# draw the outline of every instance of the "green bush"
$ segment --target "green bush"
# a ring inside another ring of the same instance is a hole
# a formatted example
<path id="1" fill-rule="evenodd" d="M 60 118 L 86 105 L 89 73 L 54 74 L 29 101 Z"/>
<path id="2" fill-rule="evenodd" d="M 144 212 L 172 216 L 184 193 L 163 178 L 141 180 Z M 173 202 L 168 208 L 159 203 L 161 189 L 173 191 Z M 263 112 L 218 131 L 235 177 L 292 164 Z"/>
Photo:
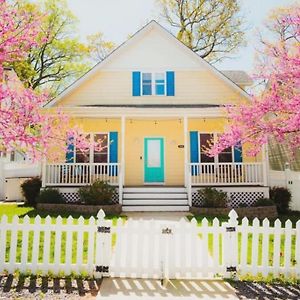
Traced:
<path id="1" fill-rule="evenodd" d="M 37 198 L 37 203 L 45 203 L 60 204 L 65 202 L 64 199 L 61 194 L 60 194 L 58 189 L 52 188 L 46 188 L 42 190 Z"/>
<path id="2" fill-rule="evenodd" d="M 23 197 L 24 195 L 26 205 L 33 206 L 37 205 L 36 204 L 36 200 L 40 192 L 40 191 L 42 184 L 41 179 L 38 177 L 34 177 L 32 178 L 27 180 L 22 183 L 21 186 Z"/>
<path id="3" fill-rule="evenodd" d="M 112 204 L 112 199 L 115 192 L 115 188 L 104 181 L 97 180 L 91 185 L 86 186 L 82 187 L 79 188 L 79 194 L 81 201 L 85 203 L 85 204 L 94 205 L 107 205 Z"/>
<path id="4" fill-rule="evenodd" d="M 268 198 L 261 198 L 259 199 L 255 202 L 253 206 L 257 207 L 262 206 L 271 206 L 275 205 L 274 201 Z"/>
<path id="5" fill-rule="evenodd" d="M 240 208 L 245 208 L 250 206 L 246 203 L 239 203 L 238 206 Z"/>
<path id="6" fill-rule="evenodd" d="M 291 195 L 290 191 L 286 188 L 282 187 L 274 187 L 270 189 L 270 199 L 272 199 L 277 207 L 277 209 L 278 213 L 282 213 L 284 214 L 288 212 L 289 211 L 289 207 L 291 200 Z"/>
<path id="7" fill-rule="evenodd" d="M 214 188 L 207 187 L 198 191 L 199 195 L 202 200 L 202 207 L 209 207 L 220 208 L 227 207 L 228 198 L 226 192 L 219 191 Z"/>

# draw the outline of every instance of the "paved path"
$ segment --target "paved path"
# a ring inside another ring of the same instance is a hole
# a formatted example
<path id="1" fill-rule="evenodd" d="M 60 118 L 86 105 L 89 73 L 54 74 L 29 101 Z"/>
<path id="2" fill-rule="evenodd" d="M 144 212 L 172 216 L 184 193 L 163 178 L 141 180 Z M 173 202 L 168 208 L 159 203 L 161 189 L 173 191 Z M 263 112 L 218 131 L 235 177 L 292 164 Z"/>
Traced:
<path id="1" fill-rule="evenodd" d="M 153 300 L 157 299 L 175 299 L 180 298 L 181 300 L 204 299 L 225 300 L 238 299 L 233 288 L 229 284 L 219 280 L 172 280 L 164 286 L 161 285 L 159 280 L 135 279 L 112 279 L 108 278 L 103 280 L 97 299 L 115 299 L 122 300 L 128 299 L 132 300 L 137 299 L 141 299 L 145 300 L 149 299 Z"/>

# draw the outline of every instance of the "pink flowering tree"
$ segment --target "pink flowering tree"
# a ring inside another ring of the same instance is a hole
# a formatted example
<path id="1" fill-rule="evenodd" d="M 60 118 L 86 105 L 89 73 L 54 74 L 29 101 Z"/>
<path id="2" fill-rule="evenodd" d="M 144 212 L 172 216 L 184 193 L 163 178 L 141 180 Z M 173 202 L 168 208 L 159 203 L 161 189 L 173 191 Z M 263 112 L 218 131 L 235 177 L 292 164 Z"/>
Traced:
<path id="1" fill-rule="evenodd" d="M 68 147 L 66 141 L 76 139 L 77 146 L 84 151 L 90 147 L 89 142 L 84 137 L 79 128 L 70 128 L 70 119 L 60 111 L 52 111 L 51 114 L 42 112 L 41 108 L 48 100 L 47 95 L 43 94 L 39 94 L 30 89 L 24 87 L 13 72 L 7 70 L 4 66 L 9 66 L 11 62 L 15 61 L 22 60 L 30 48 L 37 45 L 35 39 L 39 29 L 39 15 L 34 17 L 30 14 L 5 0 L 0 0 L 0 111 L 0 151 L 13 151 L 17 150 L 25 154 L 33 160 L 39 160 L 45 157 L 52 160 L 58 159 L 60 155 L 66 151 Z"/>
<path id="2" fill-rule="evenodd" d="M 224 134 L 221 135 L 218 140 L 207 152 L 212 156 L 219 153 L 223 150 L 240 142 L 250 144 L 248 154 L 253 156 L 258 154 L 264 144 L 273 139 L 278 143 L 287 145 L 292 153 L 300 147 L 300 44 L 300 8 L 287 15 L 282 15 L 280 21 L 293 31 L 293 42 L 289 43 L 279 42 L 275 45 L 271 43 L 265 43 L 264 57 L 263 62 L 259 67 L 260 73 L 255 77 L 267 83 L 266 88 L 259 96 L 253 96 L 250 102 L 236 106 L 227 106 L 228 117 L 231 121 Z"/>

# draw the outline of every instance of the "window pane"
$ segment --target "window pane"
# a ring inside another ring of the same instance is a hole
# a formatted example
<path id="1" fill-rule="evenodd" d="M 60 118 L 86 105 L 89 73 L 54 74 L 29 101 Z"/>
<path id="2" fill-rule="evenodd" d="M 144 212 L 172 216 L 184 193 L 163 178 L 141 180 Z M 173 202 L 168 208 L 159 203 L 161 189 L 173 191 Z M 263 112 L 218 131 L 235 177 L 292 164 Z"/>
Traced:
<path id="1" fill-rule="evenodd" d="M 95 134 L 94 136 L 94 140 L 96 144 L 94 146 L 94 163 L 107 163 L 108 161 L 108 134 Z"/>
<path id="2" fill-rule="evenodd" d="M 219 155 L 219 162 L 232 162 L 232 147 L 230 147 L 228 148 L 223 150 Z"/>
<path id="3" fill-rule="evenodd" d="M 152 74 L 150 73 L 143 73 L 142 76 L 142 87 L 143 95 L 152 95 Z"/>
<path id="4" fill-rule="evenodd" d="M 210 143 L 210 142 L 213 138 L 213 134 L 200 134 L 200 156 L 201 162 L 206 163 L 214 162 L 214 157 L 210 157 L 205 154 L 203 147 L 209 147 Z"/>
<path id="5" fill-rule="evenodd" d="M 165 77 L 164 73 L 156 73 L 155 76 L 155 91 L 156 95 L 164 95 L 165 93 Z"/>
<path id="6" fill-rule="evenodd" d="M 108 154 L 106 153 L 101 154 L 103 153 L 99 154 L 94 154 L 94 163 L 107 163 L 108 161 Z"/>
<path id="7" fill-rule="evenodd" d="M 76 146 L 76 157 L 75 162 L 78 163 L 89 163 L 90 161 L 90 150 L 89 148 L 85 149 L 78 149 Z M 89 145 L 90 140 L 90 136 L 89 134 L 85 137 Z"/>

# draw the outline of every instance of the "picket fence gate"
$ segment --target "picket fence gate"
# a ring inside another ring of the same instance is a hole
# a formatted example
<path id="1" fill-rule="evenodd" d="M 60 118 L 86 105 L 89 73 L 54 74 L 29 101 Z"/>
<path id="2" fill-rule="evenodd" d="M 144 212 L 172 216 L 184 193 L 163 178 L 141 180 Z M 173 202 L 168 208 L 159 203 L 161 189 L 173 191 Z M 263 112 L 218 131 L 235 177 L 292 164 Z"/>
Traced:
<path id="1" fill-rule="evenodd" d="M 279 220 L 275 221 L 274 226 L 270 226 L 269 220 L 265 219 L 261 224 L 258 219 L 254 219 L 251 225 L 246 217 L 239 225 L 237 213 L 233 209 L 229 214 L 229 222 L 221 222 L 216 217 L 211 223 L 204 218 L 200 226 L 194 218 L 189 222 L 184 218 L 177 222 L 146 220 L 131 220 L 125 221 L 121 217 L 115 223 L 111 220 L 107 220 L 103 211 L 99 211 L 97 218 L 91 217 L 88 221 L 81 217 L 75 221 L 71 216 L 64 221 L 60 216 L 53 220 L 48 215 L 43 222 L 39 215 L 31 222 L 28 215 L 21 219 L 17 216 L 13 217 L 12 222 L 8 222 L 8 218 L 3 216 L 0 223 L 0 272 L 13 273 L 18 270 L 23 273 L 40 274 L 84 274 L 97 277 L 107 276 L 118 277 L 171 279 L 176 278 L 209 278 L 217 275 L 227 277 L 237 274 L 266 275 L 272 273 L 275 277 L 281 274 L 300 278 L 300 220 L 293 229 L 291 221 L 286 221 L 284 228 Z"/>

